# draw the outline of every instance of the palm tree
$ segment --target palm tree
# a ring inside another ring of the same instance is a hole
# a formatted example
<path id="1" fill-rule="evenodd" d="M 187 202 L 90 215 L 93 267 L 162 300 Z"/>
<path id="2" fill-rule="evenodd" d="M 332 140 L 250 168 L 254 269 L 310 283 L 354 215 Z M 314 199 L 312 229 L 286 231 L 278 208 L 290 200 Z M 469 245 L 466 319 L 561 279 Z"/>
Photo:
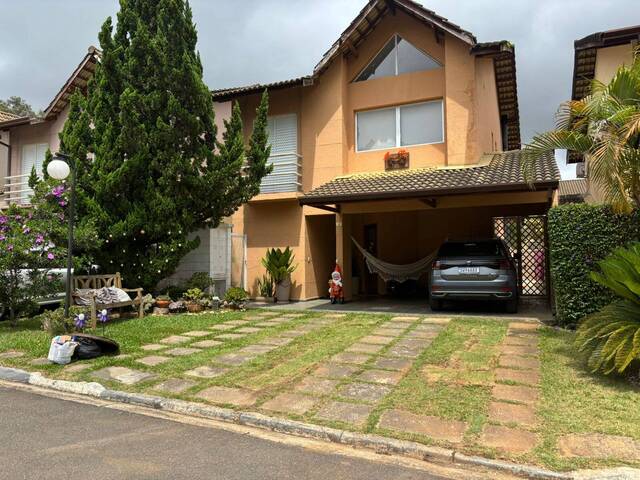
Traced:
<path id="1" fill-rule="evenodd" d="M 542 153 L 554 149 L 562 149 L 573 150 L 586 156 L 591 180 L 599 185 L 603 192 L 605 201 L 611 204 L 616 212 L 627 212 L 640 207 L 640 50 L 636 50 L 633 63 L 629 66 L 622 66 L 608 84 L 593 80 L 591 94 L 580 100 L 572 100 L 564 103 L 560 106 L 556 115 L 556 130 L 536 135 L 529 145 L 525 145 L 525 159 L 523 167 L 526 179 L 532 178 L 535 158 Z"/>

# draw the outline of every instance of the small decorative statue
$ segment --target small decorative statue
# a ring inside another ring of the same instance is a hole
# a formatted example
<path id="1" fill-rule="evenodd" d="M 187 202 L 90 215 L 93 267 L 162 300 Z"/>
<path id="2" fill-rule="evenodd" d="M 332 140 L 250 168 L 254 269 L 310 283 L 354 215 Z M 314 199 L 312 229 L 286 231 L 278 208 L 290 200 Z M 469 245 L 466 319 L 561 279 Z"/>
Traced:
<path id="1" fill-rule="evenodd" d="M 344 298 L 342 278 L 341 268 L 337 262 L 336 263 L 335 268 L 331 275 L 331 280 L 329 280 L 329 293 L 332 304 L 340 303 L 344 303 Z"/>

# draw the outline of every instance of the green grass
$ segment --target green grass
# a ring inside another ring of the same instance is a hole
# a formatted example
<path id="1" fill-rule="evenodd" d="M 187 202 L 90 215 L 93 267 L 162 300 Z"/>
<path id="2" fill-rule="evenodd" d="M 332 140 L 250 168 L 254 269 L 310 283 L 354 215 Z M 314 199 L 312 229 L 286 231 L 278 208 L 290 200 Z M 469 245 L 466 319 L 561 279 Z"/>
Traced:
<path id="1" fill-rule="evenodd" d="M 567 459 L 560 457 L 555 446 L 558 436 L 569 433 L 589 433 L 593 432 L 631 437 L 640 441 L 640 389 L 621 378 L 613 376 L 609 377 L 591 373 L 586 369 L 584 361 L 576 352 L 572 346 L 574 334 L 566 331 L 556 331 L 548 328 L 543 330 L 541 337 L 542 361 L 542 396 L 537 414 L 543 420 L 540 430 L 543 440 L 542 445 L 536 450 L 536 458 L 547 466 L 558 469 L 581 468 L 619 464 L 616 460 L 596 462 L 583 459 Z"/>
<path id="2" fill-rule="evenodd" d="M 506 334 L 507 323 L 497 318 L 454 318 L 421 354 L 396 387 L 375 406 L 365 426 L 360 428 L 338 422 L 321 421 L 313 416 L 330 400 L 344 400 L 335 392 L 320 397 L 317 405 L 305 415 L 286 415 L 291 418 L 330 426 L 379 434 L 431 444 L 444 444 L 424 436 L 379 429 L 377 423 L 384 410 L 395 408 L 419 414 L 466 422 L 468 428 L 460 449 L 469 453 L 532 463 L 560 470 L 629 464 L 615 459 L 604 461 L 561 457 L 556 446 L 558 437 L 570 433 L 599 433 L 627 436 L 640 440 L 640 390 L 621 378 L 609 378 L 589 373 L 572 346 L 573 333 L 544 328 L 540 332 L 541 364 L 541 393 L 537 411 L 539 425 L 534 430 L 540 439 L 535 450 L 523 456 L 513 456 L 482 447 L 478 442 L 479 434 L 487 423 L 487 410 L 492 397 L 493 370 L 497 367 L 498 347 Z M 52 378 L 92 381 L 91 372 L 109 366 L 124 366 L 155 373 L 158 377 L 148 382 L 129 386 L 114 382 L 105 382 L 107 386 L 117 389 L 154 394 L 153 386 L 167 378 L 184 376 L 184 372 L 198 366 L 211 364 L 215 356 L 241 348 L 306 324 L 324 314 L 310 312 L 281 324 L 265 328 L 259 332 L 189 356 L 176 358 L 155 367 L 147 367 L 134 360 L 147 355 L 162 355 L 162 351 L 148 352 L 141 349 L 142 345 L 192 330 L 205 330 L 213 324 L 251 316 L 256 312 L 224 312 L 199 315 L 179 315 L 115 321 L 106 327 L 106 335 L 118 342 L 127 358 L 103 357 L 90 361 L 90 368 L 74 374 L 57 365 L 33 366 L 28 362 L 47 355 L 50 339 L 35 320 L 21 321 L 17 329 L 0 323 L 0 351 L 15 349 L 25 353 L 25 357 L 0 360 L 1 365 L 40 371 Z M 232 386 L 250 388 L 258 392 L 257 410 L 266 401 L 283 392 L 290 392 L 300 380 L 334 355 L 344 350 L 388 321 L 390 315 L 353 313 L 295 339 L 289 344 L 275 349 L 239 367 L 232 368 L 228 374 L 212 379 L 195 379 L 198 385 L 174 397 L 195 401 L 197 392 L 212 385 Z M 376 358 L 392 347 L 391 343 L 358 370 L 368 369 Z M 351 380 L 343 379 L 340 386 Z M 416 322 L 407 331 L 416 327 Z"/>

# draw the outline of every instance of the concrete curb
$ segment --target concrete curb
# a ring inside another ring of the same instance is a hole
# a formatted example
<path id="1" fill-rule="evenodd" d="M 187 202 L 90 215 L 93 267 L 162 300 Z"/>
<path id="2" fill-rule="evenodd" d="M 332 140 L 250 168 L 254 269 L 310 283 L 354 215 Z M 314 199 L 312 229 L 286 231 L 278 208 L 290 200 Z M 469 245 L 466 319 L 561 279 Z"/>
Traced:
<path id="1" fill-rule="evenodd" d="M 0 367 L 0 380 L 17 383 L 28 384 L 64 392 L 95 397 L 104 400 L 137 405 L 164 411 L 200 417 L 279 432 L 297 436 L 316 439 L 370 450 L 384 454 L 394 454 L 427 461 L 475 466 L 501 471 L 533 479 L 550 480 L 570 480 L 576 478 L 574 472 L 564 473 L 556 472 L 531 466 L 474 456 L 468 456 L 450 449 L 428 446 L 415 442 L 398 440 L 372 434 L 362 434 L 264 415 L 252 412 L 240 412 L 229 409 L 155 396 L 111 390 L 96 382 L 76 382 L 48 379 L 41 374 L 7 367 Z"/>

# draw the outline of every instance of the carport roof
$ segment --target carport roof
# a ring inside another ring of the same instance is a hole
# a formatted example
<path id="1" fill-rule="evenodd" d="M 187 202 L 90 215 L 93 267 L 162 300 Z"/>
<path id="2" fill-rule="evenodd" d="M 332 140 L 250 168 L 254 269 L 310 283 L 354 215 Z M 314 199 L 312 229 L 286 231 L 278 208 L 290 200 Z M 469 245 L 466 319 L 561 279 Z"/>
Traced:
<path id="1" fill-rule="evenodd" d="M 347 175 L 336 178 L 299 197 L 300 205 L 321 205 L 357 201 L 386 199 L 419 198 L 457 194 L 517 191 L 524 191 L 534 188 L 557 188 L 560 175 L 552 150 L 540 156 L 533 162 L 531 184 L 525 181 L 522 166 L 523 150 L 510 151 L 485 154 L 478 165 L 466 167 L 412 169 Z"/>

